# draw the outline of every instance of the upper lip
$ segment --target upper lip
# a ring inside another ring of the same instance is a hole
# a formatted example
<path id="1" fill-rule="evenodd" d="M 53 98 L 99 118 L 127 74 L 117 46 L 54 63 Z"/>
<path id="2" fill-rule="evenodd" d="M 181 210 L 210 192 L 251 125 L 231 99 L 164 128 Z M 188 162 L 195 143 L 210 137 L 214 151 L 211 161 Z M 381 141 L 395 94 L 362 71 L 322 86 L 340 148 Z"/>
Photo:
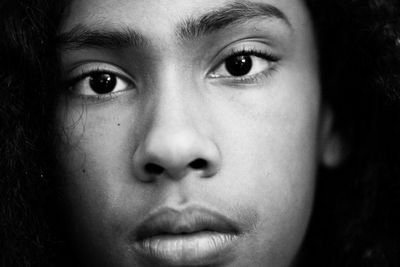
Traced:
<path id="1" fill-rule="evenodd" d="M 210 231 L 229 234 L 234 234 L 236 235 L 240 233 L 238 224 L 228 218 L 220 213 L 200 207 L 192 207 L 181 210 L 167 207 L 158 210 L 154 213 L 152 213 L 139 224 L 135 231 L 135 241 L 139 241 L 159 235 L 180 235 L 194 233 L 202 231 Z"/>

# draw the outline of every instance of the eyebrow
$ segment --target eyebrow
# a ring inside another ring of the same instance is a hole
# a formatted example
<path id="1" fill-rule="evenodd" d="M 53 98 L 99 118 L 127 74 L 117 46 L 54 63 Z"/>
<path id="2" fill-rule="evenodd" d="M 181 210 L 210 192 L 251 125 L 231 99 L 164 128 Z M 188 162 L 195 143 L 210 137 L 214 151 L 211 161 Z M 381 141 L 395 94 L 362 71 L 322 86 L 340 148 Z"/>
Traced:
<path id="1" fill-rule="evenodd" d="M 187 40 L 195 39 L 203 35 L 207 35 L 231 26 L 245 23 L 251 20 L 264 18 L 265 19 L 273 19 L 283 21 L 291 30 L 292 28 L 291 23 L 285 14 L 281 10 L 274 6 L 266 3 L 243 1 L 236 1 L 219 9 L 205 14 L 197 18 L 190 18 L 185 20 L 178 26 L 177 35 L 183 39 L 189 39 Z"/>
<path id="2" fill-rule="evenodd" d="M 143 35 L 129 28 L 113 29 L 92 29 L 99 26 L 91 27 L 86 25 L 78 24 L 69 31 L 58 35 L 56 38 L 57 47 L 66 50 L 76 50 L 86 48 L 101 48 L 116 49 L 124 47 L 140 47 L 146 45 L 146 40 Z"/>
<path id="3" fill-rule="evenodd" d="M 221 30 L 234 25 L 243 24 L 252 20 L 261 18 L 268 19 L 273 19 L 281 21 L 288 27 L 292 29 L 291 23 L 287 17 L 281 10 L 274 6 L 266 3 L 243 1 L 236 1 L 223 7 L 206 13 L 198 17 L 191 17 L 186 19 L 177 25 L 176 34 L 181 40 L 192 40 Z M 64 33 L 59 34 L 56 38 L 57 47 L 63 50 L 74 50 L 86 48 L 94 48 L 117 49 L 127 47 L 142 47 L 148 45 L 150 42 L 144 35 L 128 27 L 122 28 L 106 28 L 100 29 L 101 23 L 95 26 L 79 24 L 75 26 L 70 30 Z"/>

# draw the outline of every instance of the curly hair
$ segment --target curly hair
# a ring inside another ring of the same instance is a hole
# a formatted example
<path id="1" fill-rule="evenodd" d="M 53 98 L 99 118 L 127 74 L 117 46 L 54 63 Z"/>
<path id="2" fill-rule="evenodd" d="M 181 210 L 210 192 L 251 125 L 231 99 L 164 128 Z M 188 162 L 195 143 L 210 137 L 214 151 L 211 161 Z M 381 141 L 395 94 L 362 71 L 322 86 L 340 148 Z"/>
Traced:
<path id="1" fill-rule="evenodd" d="M 53 265 L 56 252 L 52 251 L 60 242 L 50 229 L 48 211 L 53 209 L 48 202 L 50 194 L 50 178 L 44 176 L 46 166 L 51 160 L 48 143 L 51 115 L 47 109 L 50 105 L 51 97 L 50 85 L 54 80 L 50 64 L 53 59 L 48 53 L 52 50 L 50 38 L 56 24 L 52 16 L 61 11 L 61 6 L 54 1 L 0 1 L 0 30 L 2 34 L 0 45 L 0 135 L 2 141 L 0 148 L 0 243 L 2 252 L 0 258 L 0 266 L 49 266 Z"/>
<path id="2" fill-rule="evenodd" d="M 320 50 L 323 94 L 334 110 L 336 117 L 336 128 L 343 136 L 349 147 L 346 163 L 338 170 L 322 170 L 321 178 L 317 189 L 316 204 L 308 241 L 307 248 L 312 256 L 308 257 L 305 266 L 399 266 L 398 220 L 395 214 L 398 209 L 398 201 L 397 193 L 400 188 L 395 177 L 400 177 L 396 162 L 400 157 L 398 150 L 400 144 L 397 137 L 399 133 L 399 96 L 400 76 L 399 67 L 400 53 L 399 40 L 400 32 L 399 5 L 397 1 L 383 0 L 357 1 L 340 0 L 336 1 L 308 1 L 310 10 L 314 19 Z"/>
<path id="3" fill-rule="evenodd" d="M 400 174 L 396 162 L 400 157 L 400 142 L 397 137 L 400 133 L 400 46 L 400 4 L 395 0 L 306 0 L 314 23 L 321 58 L 320 67 L 323 99 L 332 107 L 336 115 L 335 126 L 337 131 L 341 133 L 348 146 L 347 160 L 340 168 L 333 170 L 320 168 L 314 212 L 299 261 L 299 266 L 398 266 L 400 262 L 400 237 L 399 220 L 395 214 L 400 208 L 400 199 L 396 196 L 400 190 L 400 184 L 396 179 Z M 52 129 L 52 107 L 57 85 L 56 51 L 53 41 L 62 12 L 64 3 L 50 0 L 5 0 L 0 3 L 0 30 L 3 34 L 0 43 L 0 144 L 0 222 L 1 266 L 57 266 L 66 260 L 61 253 L 68 249 L 62 233 L 62 222 L 56 218 L 58 214 L 55 184 L 56 176 L 51 174 L 54 158 L 52 147 L 54 136 Z"/>

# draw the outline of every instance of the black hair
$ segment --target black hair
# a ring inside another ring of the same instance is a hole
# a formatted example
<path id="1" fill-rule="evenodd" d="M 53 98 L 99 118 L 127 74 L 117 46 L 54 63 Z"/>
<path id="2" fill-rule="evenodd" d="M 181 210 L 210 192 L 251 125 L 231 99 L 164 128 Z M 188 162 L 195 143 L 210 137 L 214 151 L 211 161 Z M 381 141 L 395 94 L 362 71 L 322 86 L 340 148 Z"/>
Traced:
<path id="1" fill-rule="evenodd" d="M 335 129 L 340 132 L 348 148 L 346 160 L 339 168 L 333 170 L 321 168 L 318 181 L 314 212 L 299 260 L 299 266 L 398 266 L 400 261 L 400 235 L 399 220 L 396 215 L 400 208 L 400 198 L 396 196 L 400 190 L 398 162 L 400 158 L 400 109 L 399 105 L 400 85 L 399 68 L 400 4 L 395 0 L 306 0 L 313 20 L 321 58 L 320 65 L 323 97 L 335 112 Z M 54 157 L 52 148 L 54 137 L 52 126 L 52 105 L 57 85 L 57 66 L 54 39 L 63 8 L 63 1 L 49 0 L 3 0 L 0 4 L 0 98 L 0 230 L 0 266 L 58 266 L 65 260 L 64 253 L 68 248 L 62 233 L 63 223 L 55 219 L 58 215 L 54 180 L 58 179 L 52 172 Z"/>
<path id="2" fill-rule="evenodd" d="M 397 195 L 400 189 L 397 180 L 400 175 L 397 166 L 400 159 L 398 150 L 400 146 L 398 139 L 400 129 L 399 124 L 400 49 L 399 45 L 400 29 L 399 2 L 389 0 L 355 0 L 315 1 L 309 0 L 308 4 L 314 20 L 321 58 L 321 80 L 324 98 L 334 110 L 336 130 L 340 132 L 348 148 L 347 158 L 340 168 L 333 170 L 322 169 L 316 192 L 316 204 L 308 238 L 305 243 L 306 255 L 305 266 L 396 266 L 400 264 L 398 219 L 396 215 L 399 205 Z"/>
<path id="3" fill-rule="evenodd" d="M 51 179 L 48 175 L 47 166 L 51 165 L 52 157 L 50 153 L 51 133 L 51 124 L 52 116 L 49 111 L 52 99 L 52 92 L 51 88 L 55 83 L 56 74 L 51 66 L 55 64 L 51 39 L 56 27 L 56 15 L 61 12 L 61 4 L 56 1 L 48 1 L 34 0 L 30 1 L 18 0 L 6 0 L 0 2 L 0 137 L 1 141 L 0 154 L 0 266 L 52 266 L 58 256 L 55 248 L 59 246 L 62 242 L 51 228 L 51 214 L 54 210 L 49 201 L 52 190 L 50 185 Z"/>

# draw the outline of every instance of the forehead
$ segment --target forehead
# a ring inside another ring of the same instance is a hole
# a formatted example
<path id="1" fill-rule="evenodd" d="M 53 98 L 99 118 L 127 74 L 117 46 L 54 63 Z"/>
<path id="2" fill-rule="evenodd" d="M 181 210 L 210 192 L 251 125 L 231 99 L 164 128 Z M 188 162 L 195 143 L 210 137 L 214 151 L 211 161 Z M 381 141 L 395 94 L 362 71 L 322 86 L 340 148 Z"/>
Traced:
<path id="1" fill-rule="evenodd" d="M 225 8 L 225 15 L 231 15 L 239 17 L 245 17 L 245 12 L 239 12 L 240 7 L 246 6 L 251 8 L 255 7 L 257 8 L 252 10 L 260 14 L 264 12 L 264 19 L 268 19 L 272 21 L 278 21 L 292 27 L 296 28 L 300 25 L 308 24 L 308 14 L 301 0 L 260 0 L 256 1 L 252 0 L 194 0 L 190 1 L 184 0 L 81 0 L 74 0 L 68 8 L 60 30 L 61 32 L 70 30 L 77 25 L 88 25 L 92 27 L 109 27 L 130 26 L 141 30 L 149 35 L 170 36 L 178 31 L 176 28 L 184 22 L 192 19 L 203 18 L 208 15 L 220 11 Z M 213 23 L 217 23 L 219 18 Z"/>

